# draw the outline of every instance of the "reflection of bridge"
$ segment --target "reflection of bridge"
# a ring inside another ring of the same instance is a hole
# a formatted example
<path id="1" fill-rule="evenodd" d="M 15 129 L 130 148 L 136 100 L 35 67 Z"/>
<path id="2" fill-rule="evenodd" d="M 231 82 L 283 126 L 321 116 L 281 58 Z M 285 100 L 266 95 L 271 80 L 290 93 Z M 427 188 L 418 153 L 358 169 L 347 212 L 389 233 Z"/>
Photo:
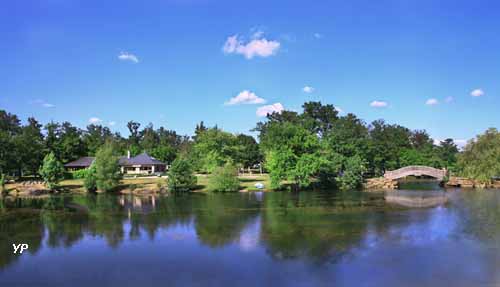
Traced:
<path id="1" fill-rule="evenodd" d="M 443 180 L 447 173 L 446 169 L 438 169 L 426 166 L 408 166 L 396 170 L 390 171 L 386 171 L 384 175 L 385 178 L 394 180 L 409 176 L 421 176 L 423 175 L 435 178 L 441 181 Z"/>

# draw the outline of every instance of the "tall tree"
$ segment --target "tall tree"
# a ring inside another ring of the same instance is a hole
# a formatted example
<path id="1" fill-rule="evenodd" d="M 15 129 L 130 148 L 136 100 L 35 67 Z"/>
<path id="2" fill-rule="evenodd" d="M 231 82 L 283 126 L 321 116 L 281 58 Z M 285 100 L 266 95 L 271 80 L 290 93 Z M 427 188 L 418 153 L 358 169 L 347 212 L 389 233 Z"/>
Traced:
<path id="1" fill-rule="evenodd" d="M 98 150 L 108 141 L 112 141 L 113 137 L 111 130 L 107 127 L 103 127 L 102 125 L 90 124 L 87 128 L 83 136 L 83 140 L 87 149 L 87 155 L 96 155 Z"/>
<path id="2" fill-rule="evenodd" d="M 61 126 L 59 142 L 60 142 L 59 149 L 59 159 L 64 163 L 66 163 L 77 159 L 87 154 L 87 149 L 85 144 L 82 138 L 82 131 L 68 122 L 63 122 Z"/>
<path id="3" fill-rule="evenodd" d="M 411 148 L 410 136 L 412 132 L 408 129 L 399 125 L 388 125 L 382 119 L 372 122 L 369 128 L 370 136 L 370 146 L 371 168 L 376 175 L 381 175 L 387 170 L 393 170 L 401 167 L 399 156 L 402 150 L 406 148 Z"/>
<path id="4" fill-rule="evenodd" d="M 477 136 L 475 140 L 470 141 L 465 147 L 463 153 L 459 156 L 458 165 L 462 175 L 487 183 L 491 181 L 493 177 L 500 177 L 500 132 L 495 128 L 489 128 L 484 134 Z"/>
<path id="5" fill-rule="evenodd" d="M 117 156 L 112 144 L 107 143 L 101 147 L 96 154 L 95 165 L 95 182 L 96 186 L 99 191 L 110 191 L 117 187 L 121 178 L 120 169 Z"/>
<path id="6" fill-rule="evenodd" d="M 20 121 L 16 115 L 7 112 L 3 110 L 0 110 L 0 173 L 11 174 L 17 173 L 19 169 L 16 164 L 18 159 L 17 154 L 16 145 L 13 139 L 21 130 Z"/>
<path id="7" fill-rule="evenodd" d="M 440 158 L 445 164 L 448 169 L 454 170 L 456 166 L 457 158 L 459 151 L 457 146 L 451 138 L 449 138 L 442 141 L 440 142 L 439 146 L 439 150 L 438 150 Z"/>
<path id="8" fill-rule="evenodd" d="M 55 156 L 53 152 L 51 152 L 45 156 L 43 160 L 43 164 L 41 167 L 39 172 L 42 177 L 49 188 L 52 189 L 56 188 L 59 182 L 63 179 L 64 171 L 64 167 L 60 162 Z"/>
<path id="9" fill-rule="evenodd" d="M 331 131 L 335 122 L 337 121 L 338 117 L 338 112 L 333 105 L 329 104 L 323 106 L 321 102 L 307 102 L 303 104 L 303 110 L 302 119 L 303 117 L 305 127 L 321 137 Z"/>
<path id="10" fill-rule="evenodd" d="M 16 138 L 16 148 L 19 150 L 18 155 L 19 160 L 18 164 L 22 169 L 23 174 L 28 174 L 32 175 L 36 175 L 42 163 L 44 155 L 44 139 L 41 131 L 42 125 L 37 122 L 35 118 L 28 118 L 28 124 L 22 127 L 21 132 Z"/>

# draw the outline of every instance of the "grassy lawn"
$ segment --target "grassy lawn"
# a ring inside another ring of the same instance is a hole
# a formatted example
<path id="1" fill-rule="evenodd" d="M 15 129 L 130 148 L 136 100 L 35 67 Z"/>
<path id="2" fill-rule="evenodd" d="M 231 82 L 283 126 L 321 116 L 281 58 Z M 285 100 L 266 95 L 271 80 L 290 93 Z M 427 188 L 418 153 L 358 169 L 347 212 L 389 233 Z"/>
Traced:
<path id="1" fill-rule="evenodd" d="M 258 189 L 253 185 L 259 182 L 264 184 L 264 190 L 269 192 L 270 188 L 270 180 L 267 174 L 254 174 L 250 175 L 242 175 L 238 177 L 240 182 L 240 190 L 253 191 L 262 191 Z M 207 191 L 207 188 L 210 175 L 203 175 L 199 174 L 197 177 L 197 191 Z"/>
<path id="2" fill-rule="evenodd" d="M 119 189 L 131 189 L 156 190 L 161 186 L 166 186 L 167 182 L 167 178 L 151 177 L 145 177 L 141 178 L 125 178 L 120 181 Z M 240 184 L 240 190 L 253 191 L 260 191 L 254 185 L 259 182 L 264 184 L 265 188 L 264 187 L 265 192 L 270 190 L 270 182 L 268 174 L 259 175 L 261 174 L 254 174 L 252 175 L 245 175 L 239 176 Z M 83 185 L 83 179 L 73 179 L 69 180 L 64 180 L 59 183 L 60 187 L 71 192 L 85 192 Z M 210 175 L 197 175 L 197 186 L 196 191 L 206 192 Z M 12 190 L 16 189 L 21 190 L 25 187 L 18 183 L 10 183 L 6 185 L 7 190 Z"/>

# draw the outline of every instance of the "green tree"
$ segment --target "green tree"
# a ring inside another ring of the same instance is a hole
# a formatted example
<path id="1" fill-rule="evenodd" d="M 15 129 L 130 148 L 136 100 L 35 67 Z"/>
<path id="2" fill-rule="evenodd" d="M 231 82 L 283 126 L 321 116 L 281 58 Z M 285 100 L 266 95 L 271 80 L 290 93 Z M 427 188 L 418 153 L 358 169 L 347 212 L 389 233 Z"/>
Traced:
<path id="1" fill-rule="evenodd" d="M 236 166 L 230 162 L 227 162 L 224 166 L 216 168 L 210 177 L 208 185 L 208 190 L 214 192 L 235 192 L 239 190 L 239 186 L 238 171 Z"/>
<path id="2" fill-rule="evenodd" d="M 0 195 L 4 194 L 6 191 L 5 187 L 5 183 L 6 179 L 4 174 L 0 174 Z"/>
<path id="3" fill-rule="evenodd" d="M 479 181 L 485 183 L 491 182 L 492 178 L 500 176 L 500 134 L 496 128 L 489 128 L 484 134 L 477 136 L 475 140 L 469 141 L 463 151 L 459 156 L 458 161 L 458 167 L 462 175 Z"/>
<path id="4" fill-rule="evenodd" d="M 64 178 L 64 168 L 62 164 L 58 161 L 53 152 L 51 152 L 45 156 L 43 160 L 43 164 L 41 167 L 39 172 L 42 177 L 49 188 L 52 189 L 56 188 L 58 183 Z"/>
<path id="5" fill-rule="evenodd" d="M 19 148 L 14 141 L 14 137 L 20 133 L 21 129 L 20 125 L 20 121 L 16 115 L 7 112 L 3 110 L 0 110 L 0 173 L 11 174 L 18 173 L 19 169 L 20 169 L 18 165 L 20 153 Z"/>
<path id="6" fill-rule="evenodd" d="M 96 157 L 94 162 L 95 168 L 95 178 L 97 190 L 102 191 L 110 191 L 117 187 L 121 178 L 120 167 L 118 162 L 118 158 L 115 154 L 112 144 L 107 143 L 97 151 Z"/>
<path id="7" fill-rule="evenodd" d="M 367 170 L 366 165 L 366 161 L 359 156 L 355 156 L 349 157 L 345 159 L 343 169 L 341 176 L 337 177 L 337 181 L 338 185 L 341 190 L 351 190 L 356 189 L 360 187 L 363 181 L 363 175 Z"/>
<path id="8" fill-rule="evenodd" d="M 60 128 L 60 133 L 58 142 L 59 146 L 58 150 L 59 152 L 59 159 L 63 162 L 69 162 L 77 159 L 87 154 L 87 147 L 82 138 L 82 131 L 68 122 L 63 122 Z"/>
<path id="9" fill-rule="evenodd" d="M 19 134 L 14 137 L 13 139 L 15 146 L 13 151 L 16 155 L 17 160 L 15 163 L 20 172 L 21 175 L 27 175 L 25 174 L 36 175 L 42 163 L 44 155 L 44 140 L 41 131 L 41 125 L 33 118 L 28 118 L 28 124 L 22 127 Z"/>
<path id="10" fill-rule="evenodd" d="M 84 183 L 83 183 L 85 190 L 89 192 L 93 192 L 97 190 L 97 171 L 96 164 L 93 163 L 86 171 L 84 179 Z"/>
<path id="11" fill-rule="evenodd" d="M 449 138 L 442 141 L 440 143 L 438 149 L 438 153 L 440 158 L 448 169 L 453 170 L 455 169 L 457 161 L 457 156 L 459 152 L 457 145 L 454 143 L 453 139 Z"/>
<path id="12" fill-rule="evenodd" d="M 111 131 L 108 127 L 104 127 L 101 125 L 92 124 L 87 126 L 87 128 L 83 136 L 83 140 L 87 149 L 88 155 L 96 155 L 98 151 L 104 144 L 113 140 L 113 135 Z"/>
<path id="13" fill-rule="evenodd" d="M 237 134 L 235 141 L 234 162 L 244 167 L 250 167 L 261 162 L 262 160 L 262 156 L 260 152 L 258 144 L 255 139 L 251 136 L 243 134 Z"/>
<path id="14" fill-rule="evenodd" d="M 369 157 L 371 162 L 370 167 L 371 171 L 376 175 L 382 175 L 387 170 L 393 170 L 401 167 L 401 164 L 399 156 L 404 148 L 411 148 L 410 136 L 412 135 L 410 130 L 400 125 L 388 125 L 382 120 L 377 120 L 372 123 L 369 128 L 370 138 L 370 146 Z"/>
<path id="15" fill-rule="evenodd" d="M 221 130 L 217 128 L 210 128 L 198 135 L 194 144 L 193 149 L 194 162 L 195 162 L 197 168 L 202 171 L 211 173 L 218 167 L 223 165 L 228 162 L 235 159 L 236 149 L 236 137 L 232 134 Z"/>
<path id="16" fill-rule="evenodd" d="M 159 145 L 149 150 L 149 154 L 159 160 L 166 163 L 171 163 L 176 157 L 176 151 L 172 146 L 168 145 Z"/>
<path id="17" fill-rule="evenodd" d="M 177 158 L 172 164 L 169 170 L 168 175 L 168 187 L 169 191 L 174 192 L 186 192 L 191 190 L 195 187 L 197 180 L 196 176 L 194 174 L 193 170 L 189 161 L 183 158 Z"/>

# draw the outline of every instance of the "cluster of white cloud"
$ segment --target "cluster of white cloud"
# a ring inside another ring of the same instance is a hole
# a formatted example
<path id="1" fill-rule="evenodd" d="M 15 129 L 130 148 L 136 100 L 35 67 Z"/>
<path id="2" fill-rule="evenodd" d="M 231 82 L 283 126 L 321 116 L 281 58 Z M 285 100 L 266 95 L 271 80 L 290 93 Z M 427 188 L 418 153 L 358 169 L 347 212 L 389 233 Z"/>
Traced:
<path id="1" fill-rule="evenodd" d="M 426 101 L 426 105 L 436 105 L 440 102 L 438 100 L 434 98 L 431 98 Z"/>
<path id="2" fill-rule="evenodd" d="M 484 91 L 481 89 L 473 89 L 475 90 L 471 91 L 470 95 L 474 97 L 480 97 L 484 95 Z"/>
<path id="3" fill-rule="evenodd" d="M 388 106 L 388 103 L 384 101 L 381 101 L 375 100 L 370 103 L 371 108 L 372 107 L 379 108 L 384 108 Z"/>
<path id="4" fill-rule="evenodd" d="M 266 102 L 263 98 L 258 97 L 255 93 L 247 90 L 245 90 L 241 92 L 236 96 L 232 98 L 224 104 L 227 105 L 250 104 L 262 104 Z"/>
<path id="5" fill-rule="evenodd" d="M 99 118 L 95 117 L 92 117 L 87 121 L 91 124 L 98 124 L 102 122 L 103 121 Z"/>
<path id="6" fill-rule="evenodd" d="M 96 124 L 94 125 L 102 124 L 103 122 L 103 120 L 97 117 L 93 117 L 89 118 L 88 122 L 91 124 Z M 115 121 L 111 121 L 106 125 L 111 126 L 117 125 Z"/>
<path id="7" fill-rule="evenodd" d="M 280 103 L 279 102 L 271 105 L 266 105 L 258 108 L 256 112 L 256 115 L 260 117 L 264 117 L 268 115 L 268 114 L 272 114 L 274 112 L 280 113 L 284 110 L 284 106 Z"/>
<path id="8" fill-rule="evenodd" d="M 30 104 L 40 105 L 41 107 L 46 108 L 51 108 L 55 107 L 55 105 L 47 102 L 43 100 L 39 99 L 35 99 L 37 100 L 30 101 Z"/>
<path id="9" fill-rule="evenodd" d="M 247 42 L 240 38 L 236 35 L 228 37 L 222 49 L 224 53 L 229 54 L 239 54 L 243 55 L 246 59 L 251 59 L 256 56 L 264 57 L 268 57 L 276 54 L 280 47 L 280 43 L 277 41 L 264 39 L 262 31 L 256 31 L 252 36 L 252 40 Z"/>
<path id="10" fill-rule="evenodd" d="M 481 89 L 475 89 L 471 91 L 470 94 L 473 97 L 480 97 L 484 95 L 485 94 L 483 90 Z M 435 98 L 430 98 L 424 103 L 427 105 L 438 105 L 439 103 L 439 101 Z M 444 99 L 445 104 L 446 103 L 452 103 L 454 100 L 455 99 L 451 96 L 449 96 Z"/>
<path id="11" fill-rule="evenodd" d="M 134 63 L 138 63 L 139 61 L 138 57 L 133 54 L 126 52 L 122 52 L 118 55 L 118 59 L 122 61 L 129 61 Z"/>
<path id="12" fill-rule="evenodd" d="M 309 93 L 313 93 L 315 90 L 316 89 L 310 86 L 305 86 L 302 90 L 304 91 L 302 92 Z"/>
<path id="13" fill-rule="evenodd" d="M 223 104 L 227 106 L 245 104 L 262 104 L 267 103 L 265 99 L 257 96 L 255 93 L 248 90 L 244 90 L 237 95 L 238 96 L 233 97 L 228 101 Z M 257 108 L 256 115 L 260 117 L 264 117 L 271 113 L 276 112 L 280 113 L 285 109 L 281 103 L 274 103 L 274 104 L 262 106 Z"/>

